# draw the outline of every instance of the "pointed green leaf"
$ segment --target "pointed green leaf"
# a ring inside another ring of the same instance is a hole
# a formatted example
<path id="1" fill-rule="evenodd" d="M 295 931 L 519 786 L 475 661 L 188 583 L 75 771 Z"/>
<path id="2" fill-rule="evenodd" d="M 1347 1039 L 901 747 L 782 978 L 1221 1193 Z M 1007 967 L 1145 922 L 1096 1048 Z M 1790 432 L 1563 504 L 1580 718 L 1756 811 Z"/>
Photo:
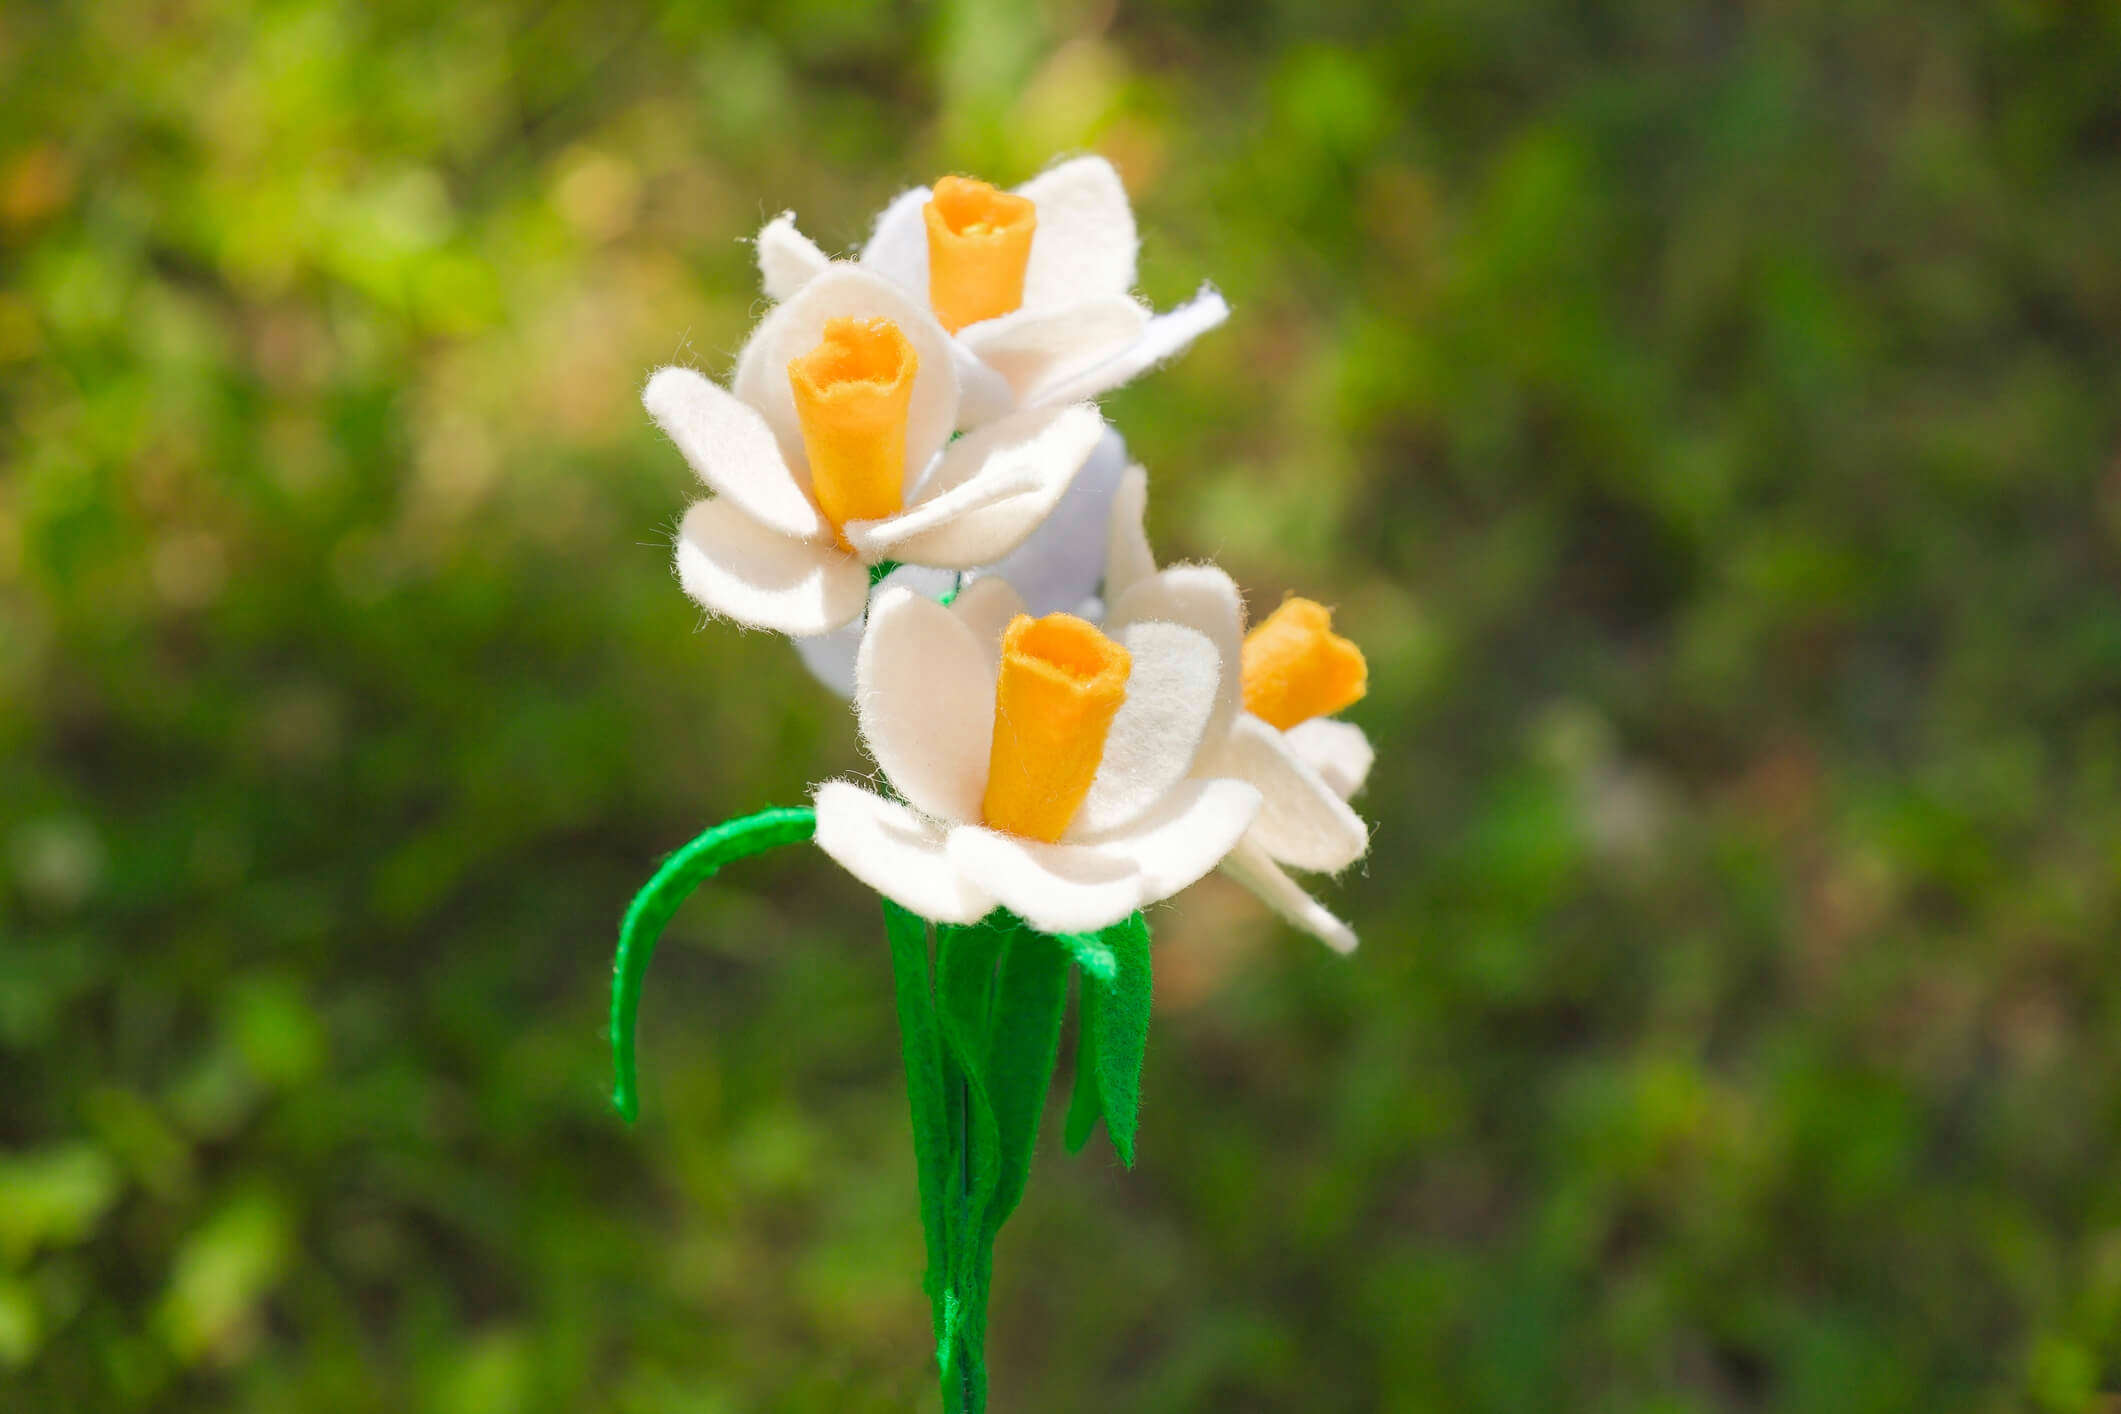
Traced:
<path id="1" fill-rule="evenodd" d="M 1103 931 L 1100 937 L 1116 958 L 1117 970 L 1112 986 L 1099 998 L 1090 1016 L 1096 1040 L 1096 1072 L 1101 1108 L 1114 1149 L 1127 1167 L 1133 1164 L 1140 1081 L 1151 1009 L 1152 992 L 1149 933 L 1144 917 L 1138 912 Z"/>
<path id="2" fill-rule="evenodd" d="M 1017 925 L 1003 946 L 990 1024 L 989 1087 L 996 1108 L 1000 1146 L 998 1184 L 985 1222 L 991 1237 L 1014 1211 L 1025 1191 L 1040 1123 L 1056 1065 L 1070 971 L 1070 953 L 1051 937 Z"/>
<path id="3" fill-rule="evenodd" d="M 985 1220 L 999 1179 L 999 1130 L 988 1077 L 988 1036 L 998 956 L 1015 925 L 1003 914 L 969 927 L 938 927 L 937 992 L 944 1054 L 946 1092 L 954 1096 L 953 1150 L 958 1162 L 951 1201 L 946 1205 L 951 1290 L 958 1304 L 956 1374 L 948 1389 L 951 1408 L 984 1408 L 986 1376 L 983 1356 L 991 1256 L 991 1235 Z"/>
<path id="4" fill-rule="evenodd" d="M 890 950 L 909 1097 L 928 1270 L 924 1282 L 940 1329 L 949 1268 L 944 1208 L 950 1185 L 951 1129 L 943 1071 L 942 1044 L 937 1022 L 930 970 L 927 921 L 886 899 L 883 906 Z"/>
<path id="5" fill-rule="evenodd" d="M 1105 986 L 1086 974 L 1080 982 L 1077 1012 L 1077 1044 L 1072 1094 L 1064 1131 L 1064 1144 L 1070 1154 L 1079 1153 L 1090 1138 L 1103 1114 L 1097 1075 L 1096 1025 L 1095 1014 Z"/>

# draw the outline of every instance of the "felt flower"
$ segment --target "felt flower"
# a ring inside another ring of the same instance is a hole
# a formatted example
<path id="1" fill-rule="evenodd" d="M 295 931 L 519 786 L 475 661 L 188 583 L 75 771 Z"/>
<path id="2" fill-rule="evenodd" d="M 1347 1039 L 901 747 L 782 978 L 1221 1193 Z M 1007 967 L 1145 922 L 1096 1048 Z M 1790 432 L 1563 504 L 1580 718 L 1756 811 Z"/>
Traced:
<path id="1" fill-rule="evenodd" d="M 1109 511 L 1128 463 L 1124 439 L 1108 423 L 1096 448 L 1048 515 L 1021 545 L 997 562 L 976 572 L 1005 579 L 1020 593 L 1031 616 L 1066 610 L 1098 622 L 1102 617 L 1102 603 L 1097 597 L 1103 573 Z M 855 660 L 865 625 L 858 619 L 828 633 L 790 639 L 806 666 L 818 681 L 844 699 L 854 696 Z M 956 573 L 908 565 L 893 571 L 876 585 L 876 592 L 900 585 L 936 599 L 957 586 Z"/>
<path id="2" fill-rule="evenodd" d="M 1191 302 L 1159 316 L 1133 296 L 1138 238 L 1125 188 L 1109 161 L 1083 157 L 1059 163 L 1011 192 L 955 175 L 901 194 L 885 208 L 858 260 L 930 306 L 950 335 L 964 393 L 960 426 L 973 426 L 1009 411 L 1098 397 L 1184 350 L 1192 341 L 1228 318 L 1222 295 L 1205 285 Z M 831 264 L 824 252 L 798 230 L 790 212 L 763 227 L 755 244 L 763 286 L 770 299 L 789 300 Z"/>
<path id="3" fill-rule="evenodd" d="M 1307 599 L 1291 598 L 1247 634 L 1243 630 L 1241 602 L 1222 571 L 1194 565 L 1157 569 L 1144 530 L 1146 475 L 1139 466 L 1127 469 L 1113 503 L 1104 577 L 1107 630 L 1124 634 L 1128 624 L 1151 618 L 1185 624 L 1208 636 L 1226 667 L 1195 770 L 1202 775 L 1241 780 L 1258 790 L 1263 803 L 1250 829 L 1222 862 L 1222 868 L 1290 922 L 1343 953 L 1356 948 L 1356 934 L 1290 877 L 1289 869 L 1337 874 L 1367 853 L 1369 829 L 1347 803 L 1367 778 L 1374 754 L 1363 730 L 1332 715 L 1362 697 L 1366 688 L 1366 665 L 1358 648 L 1332 631 L 1329 610 Z"/>
<path id="4" fill-rule="evenodd" d="M 926 309 L 889 281 L 850 265 L 826 269 L 765 318 L 742 350 L 728 390 L 686 368 L 666 366 L 650 379 L 642 400 L 714 496 L 689 508 L 676 539 L 676 569 L 687 593 L 710 612 L 789 635 L 817 635 L 860 618 L 868 598 L 870 566 L 888 560 L 955 570 L 992 562 L 1019 546 L 1047 516 L 1099 441 L 1103 423 L 1091 404 L 1047 405 L 1011 414 L 952 441 L 960 394 L 948 337 Z"/>
<path id="5" fill-rule="evenodd" d="M 878 595 L 858 657 L 856 705 L 863 741 L 904 804 L 847 781 L 826 782 L 815 791 L 816 843 L 856 877 L 904 907 L 937 922 L 970 923 L 1004 906 L 1041 931 L 1066 934 L 1103 928 L 1184 888 L 1216 865 L 1247 831 L 1261 803 L 1258 790 L 1241 781 L 1194 774 L 1195 759 L 1217 707 L 1223 663 L 1205 635 L 1177 623 L 1140 619 L 1110 635 L 1068 614 L 1031 618 L 1005 579 L 975 580 L 947 607 L 901 588 Z"/>

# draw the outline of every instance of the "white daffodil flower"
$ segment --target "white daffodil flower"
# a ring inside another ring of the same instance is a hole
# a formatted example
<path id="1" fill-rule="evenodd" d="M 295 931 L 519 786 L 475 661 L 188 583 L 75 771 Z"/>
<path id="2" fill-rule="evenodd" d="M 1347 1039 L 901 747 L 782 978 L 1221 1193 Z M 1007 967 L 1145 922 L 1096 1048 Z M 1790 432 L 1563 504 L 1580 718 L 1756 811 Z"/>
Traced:
<path id="1" fill-rule="evenodd" d="M 955 439 L 960 391 L 949 338 L 926 309 L 885 278 L 847 264 L 827 269 L 765 317 L 742 351 L 727 391 L 690 369 L 666 366 L 650 379 L 642 401 L 715 496 L 692 505 L 681 523 L 674 557 L 685 592 L 710 612 L 792 636 L 817 635 L 859 619 L 869 596 L 869 567 L 887 560 L 957 571 L 992 562 L 1018 547 L 1051 512 L 1102 436 L 1102 420 L 1089 403 L 1047 404 L 1002 418 Z"/>
<path id="2" fill-rule="evenodd" d="M 1061 162 L 1009 193 L 958 176 L 900 194 L 882 212 L 858 260 L 933 309 L 951 338 L 963 394 L 959 426 L 971 427 L 1014 411 L 1096 398 L 1174 356 L 1228 317 L 1228 305 L 1210 285 L 1177 309 L 1157 315 L 1133 296 L 1138 240 L 1133 214 L 1119 175 L 1104 158 L 1089 156 Z M 763 227 L 755 244 L 763 288 L 770 299 L 790 300 L 832 262 L 786 212 Z"/>
<path id="3" fill-rule="evenodd" d="M 1127 469 L 1113 503 L 1105 562 L 1106 630 L 1124 635 L 1129 624 L 1150 620 L 1187 624 L 1210 638 L 1225 669 L 1195 769 L 1200 775 L 1241 780 L 1257 789 L 1263 801 L 1257 819 L 1220 866 L 1293 924 L 1343 953 L 1355 950 L 1356 934 L 1289 877 L 1288 869 L 1337 874 L 1368 852 L 1369 828 L 1347 803 L 1365 781 L 1375 754 L 1361 728 L 1330 716 L 1362 695 L 1367 678 L 1359 650 L 1331 633 L 1327 612 L 1309 601 L 1292 599 L 1249 634 L 1244 633 L 1241 599 L 1222 571 L 1198 565 L 1157 569 L 1143 528 L 1147 474 L 1138 466 Z"/>
<path id="4" fill-rule="evenodd" d="M 912 911 L 940 923 L 971 923 L 1000 905 L 1049 934 L 1098 930 L 1175 893 L 1211 870 L 1248 831 L 1261 804 L 1258 790 L 1243 782 L 1195 774 L 1196 757 L 1218 705 L 1222 664 L 1214 645 L 1193 628 L 1141 618 L 1110 638 L 1083 620 L 1059 613 L 1033 620 L 1008 582 L 991 576 L 972 583 L 948 608 L 901 587 L 877 596 L 858 657 L 856 706 L 863 741 L 904 804 L 847 781 L 826 782 L 815 790 L 816 843 L 857 878 Z"/>
<path id="5" fill-rule="evenodd" d="M 998 562 L 976 573 L 1003 578 L 1020 593 L 1032 617 L 1065 610 L 1097 623 L 1104 613 L 1098 595 L 1103 573 L 1110 509 L 1128 464 L 1125 442 L 1108 423 L 1098 444 L 1050 513 L 1023 543 Z M 790 640 L 814 678 L 842 698 L 852 698 L 855 688 L 855 660 L 865 625 L 858 619 L 830 632 Z M 937 599 L 958 585 L 958 574 L 909 565 L 893 571 L 878 583 L 875 593 L 899 584 Z"/>

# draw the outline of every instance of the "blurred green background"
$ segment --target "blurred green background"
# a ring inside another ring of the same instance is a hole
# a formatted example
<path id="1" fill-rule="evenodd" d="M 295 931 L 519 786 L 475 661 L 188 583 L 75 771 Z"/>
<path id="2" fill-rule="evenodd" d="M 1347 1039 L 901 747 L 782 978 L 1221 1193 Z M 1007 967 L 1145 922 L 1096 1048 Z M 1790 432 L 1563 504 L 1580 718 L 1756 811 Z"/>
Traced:
<path id="1" fill-rule="evenodd" d="M 837 1411 L 934 1407 L 920 1234 L 886 957 L 873 897 L 809 849 L 744 866 L 681 913 L 650 979 L 640 1128 L 610 1113 L 603 1015 L 615 921 L 635 885 L 694 831 L 860 765 L 849 720 L 774 637 L 703 624 L 670 576 L 666 536 L 697 486 L 636 401 L 647 371 L 676 357 L 721 373 L 760 307 L 745 238 L 782 208 L 844 250 L 892 192 L 951 169 L 1014 183 L 1067 150 L 1110 155 L 1136 195 L 1146 292 L 1166 306 L 1212 277 L 1236 314 L 1184 361 L 1107 402 L 1154 481 L 1150 526 L 1167 558 L 1215 555 L 1266 606 L 1293 588 L 1332 602 L 1372 659 L 1374 858 L 1325 896 L 1366 938 L 1341 962 L 1214 879 L 1162 911 L 1140 1168 L 1047 1148 L 1000 1250 L 992 1362 L 1002 1410 L 2080 1410 L 2121 1374 L 2121 11 L 2108 4 L 1446 0 L 1034 8 L 731 3 L 78 0 L 0 8 L 0 1406 L 10 1411 Z"/>

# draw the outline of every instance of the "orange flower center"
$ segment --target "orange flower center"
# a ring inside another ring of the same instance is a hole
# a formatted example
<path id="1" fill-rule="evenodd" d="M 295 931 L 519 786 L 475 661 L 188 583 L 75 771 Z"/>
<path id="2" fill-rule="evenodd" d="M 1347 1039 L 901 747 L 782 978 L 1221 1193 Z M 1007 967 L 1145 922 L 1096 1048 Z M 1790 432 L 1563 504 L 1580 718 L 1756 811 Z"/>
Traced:
<path id="1" fill-rule="evenodd" d="M 1282 731 L 1318 716 L 1331 715 L 1365 696 L 1368 668 L 1359 647 L 1331 631 L 1331 611 L 1314 601 L 1292 596 L 1246 636 L 1241 652 L 1244 708 Z"/>
<path id="2" fill-rule="evenodd" d="M 940 322 L 953 333 L 967 325 L 1019 309 L 1036 219 L 1035 204 L 1023 197 L 1000 191 L 986 182 L 948 175 L 935 183 L 931 199 L 924 208 L 928 248 L 931 305 Z"/>
<path id="3" fill-rule="evenodd" d="M 983 821 L 993 829 L 1050 843 L 1058 841 L 1084 800 L 1102 758 L 1110 726 L 1125 697 L 1132 661 L 1126 649 L 1080 618 L 1058 612 L 1036 620 L 1018 614 L 1004 631 L 988 777 L 983 802 Z"/>
<path id="4" fill-rule="evenodd" d="M 787 369 L 809 465 L 816 503 L 836 532 L 849 520 L 877 520 L 903 509 L 908 410 L 919 359 L 898 326 L 886 319 L 841 317 L 827 320 L 820 344 L 787 364 Z"/>

